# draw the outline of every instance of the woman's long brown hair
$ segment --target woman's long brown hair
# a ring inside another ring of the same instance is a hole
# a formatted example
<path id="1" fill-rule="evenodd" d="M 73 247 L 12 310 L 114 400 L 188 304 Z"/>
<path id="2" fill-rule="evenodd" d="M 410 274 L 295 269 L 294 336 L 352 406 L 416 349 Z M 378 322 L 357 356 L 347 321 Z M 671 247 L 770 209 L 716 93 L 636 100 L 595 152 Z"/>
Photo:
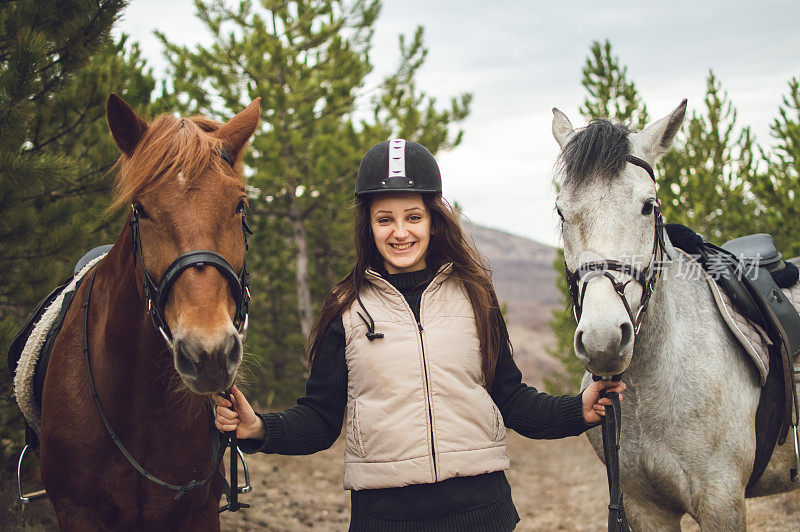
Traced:
<path id="1" fill-rule="evenodd" d="M 480 345 L 482 370 L 486 389 L 491 389 L 498 357 L 504 345 L 510 346 L 508 333 L 490 277 L 490 272 L 477 252 L 466 240 L 455 213 L 439 194 L 423 194 L 422 198 L 431 216 L 431 238 L 425 264 L 433 271 L 437 271 L 445 263 L 452 263 L 453 270 L 465 287 L 473 308 Z M 328 328 L 356 299 L 355 287 L 363 284 L 366 270 L 383 261 L 375 245 L 370 220 L 369 199 L 356 198 L 354 218 L 354 241 L 356 253 L 356 262 L 351 272 L 329 292 L 323 304 L 318 318 L 310 334 L 308 356 L 312 365 Z"/>

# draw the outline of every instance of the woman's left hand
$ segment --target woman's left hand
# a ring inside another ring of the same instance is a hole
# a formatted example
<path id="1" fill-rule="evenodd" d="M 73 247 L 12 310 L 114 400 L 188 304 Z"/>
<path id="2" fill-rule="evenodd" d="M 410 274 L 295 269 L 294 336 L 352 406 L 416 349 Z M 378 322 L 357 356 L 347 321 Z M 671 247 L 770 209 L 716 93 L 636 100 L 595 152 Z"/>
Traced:
<path id="1" fill-rule="evenodd" d="M 622 393 L 626 388 L 626 384 L 621 381 L 603 380 L 594 382 L 582 391 L 582 411 L 584 420 L 588 423 L 599 423 L 605 414 L 605 405 L 611 405 L 611 400 L 607 398 L 599 398 L 601 392 L 604 390 L 612 391 L 618 393 L 621 402 L 623 398 Z"/>

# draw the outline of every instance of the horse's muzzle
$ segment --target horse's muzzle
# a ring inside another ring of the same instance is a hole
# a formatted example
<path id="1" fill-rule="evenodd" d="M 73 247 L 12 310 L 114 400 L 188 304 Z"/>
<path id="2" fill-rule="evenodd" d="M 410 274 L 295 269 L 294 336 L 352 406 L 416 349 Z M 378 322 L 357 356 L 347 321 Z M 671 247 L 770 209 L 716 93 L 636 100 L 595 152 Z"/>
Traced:
<path id="1" fill-rule="evenodd" d="M 242 359 L 243 350 L 241 338 L 234 330 L 212 341 L 207 339 L 190 336 L 179 336 L 175 339 L 173 355 L 176 369 L 188 388 L 196 393 L 205 394 L 215 393 L 228 389 L 232 383 Z"/>

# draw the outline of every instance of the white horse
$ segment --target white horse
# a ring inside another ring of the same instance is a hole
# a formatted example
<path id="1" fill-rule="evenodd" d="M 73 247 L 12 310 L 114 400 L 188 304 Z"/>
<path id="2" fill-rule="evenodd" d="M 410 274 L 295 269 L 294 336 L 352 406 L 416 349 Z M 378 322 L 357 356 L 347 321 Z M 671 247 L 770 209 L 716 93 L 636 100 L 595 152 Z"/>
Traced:
<path id="1" fill-rule="evenodd" d="M 680 530 L 681 515 L 689 513 L 704 530 L 745 530 L 745 489 L 753 466 L 756 444 L 754 421 L 760 391 L 757 376 L 750 361 L 720 316 L 708 286 L 702 276 L 690 274 L 700 266 L 675 249 L 664 234 L 662 267 L 639 330 L 635 332 L 647 275 L 651 255 L 656 251 L 658 205 L 656 184 L 647 171 L 670 147 L 685 115 L 685 99 L 672 113 L 639 132 L 630 132 L 623 126 L 606 122 L 575 130 L 565 115 L 554 108 L 552 131 L 562 150 L 556 177 L 559 188 L 557 207 L 561 219 L 566 267 L 573 273 L 590 261 L 613 259 L 620 267 L 638 256 L 637 270 L 597 272 L 586 284 L 574 345 L 576 354 L 589 372 L 598 375 L 621 375 L 627 387 L 622 408 L 620 467 L 626 513 L 633 530 Z M 747 493 L 761 495 L 794 489 L 788 472 L 795 459 L 791 434 L 784 445 L 776 448 L 767 471 Z M 589 430 L 588 437 L 602 461 L 603 453 L 600 429 Z M 609 279 L 628 282 L 623 291 L 629 310 Z M 632 280 L 640 270 L 643 276 Z"/>

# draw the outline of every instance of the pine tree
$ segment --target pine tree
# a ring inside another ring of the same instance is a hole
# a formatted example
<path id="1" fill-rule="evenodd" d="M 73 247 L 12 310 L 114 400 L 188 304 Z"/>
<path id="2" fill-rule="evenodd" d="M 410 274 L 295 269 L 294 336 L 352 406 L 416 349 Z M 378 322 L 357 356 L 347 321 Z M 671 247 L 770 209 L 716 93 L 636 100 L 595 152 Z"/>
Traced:
<path id="1" fill-rule="evenodd" d="M 587 94 L 580 110 L 583 117 L 589 121 L 599 118 L 603 118 L 627 123 L 636 128 L 642 128 L 648 121 L 647 109 L 640 97 L 633 81 L 628 80 L 626 66 L 620 64 L 619 58 L 613 54 L 611 43 L 607 40 L 602 43 L 594 41 L 584 63 L 582 84 Z M 548 349 L 548 353 L 562 364 L 564 372 L 545 379 L 545 387 L 553 393 L 574 391 L 580 384 L 584 369 L 574 353 L 573 342 L 576 326 L 572 312 L 572 302 L 565 277 L 563 249 L 557 249 L 557 256 L 554 262 L 554 267 L 558 273 L 558 284 L 561 306 L 553 311 L 550 325 L 554 333 L 556 346 Z"/>
<path id="2" fill-rule="evenodd" d="M 0 71 L 0 218 L 0 309 L 5 317 L 18 320 L 44 291 L 65 273 L 66 264 L 62 262 L 72 254 L 75 236 L 82 231 L 71 219 L 75 208 L 69 201 L 78 195 L 85 161 L 77 161 L 58 144 L 80 136 L 77 130 L 94 118 L 86 113 L 91 107 L 89 94 L 95 87 L 74 88 L 75 79 L 107 37 L 107 33 L 123 2 L 66 1 L 62 2 L 20 1 L 4 5 L 0 11 L 0 56 L 3 67 Z M 69 101 L 71 91 L 82 99 L 76 102 Z"/>
<path id="3" fill-rule="evenodd" d="M 688 226 L 711 241 L 719 244 L 727 240 L 753 231 L 756 217 L 756 205 L 749 190 L 758 179 L 757 149 L 749 127 L 738 128 L 736 110 L 713 72 L 708 73 L 704 113 L 693 112 L 691 118 L 685 123 L 673 149 L 661 161 L 659 167 L 659 195 L 665 219 L 670 222 L 677 222 Z"/>
<path id="4" fill-rule="evenodd" d="M 107 33 L 125 2 L 88 0 L 59 1 L 21 0 L 0 6 L 0 176 L 0 346 L 5 353 L 22 320 L 38 301 L 70 273 L 75 260 L 90 247 L 113 240 L 119 228 L 118 220 L 102 216 L 108 202 L 109 170 L 118 155 L 105 123 L 105 100 L 111 90 L 125 94 L 128 101 L 146 106 L 154 85 L 152 78 L 144 72 L 137 45 L 128 45 L 126 36 L 112 43 Z M 13 400 L 0 405 L 0 438 L 16 440 L 14 445 L 4 446 L 1 459 L 4 466 L 21 441 L 21 416 Z M 11 397 L 11 378 L 6 369 L 4 355 L 0 364 L 0 395 Z"/>
<path id="5" fill-rule="evenodd" d="M 173 44 L 160 34 L 170 64 L 172 89 L 165 97 L 166 104 L 224 119 L 255 97 L 262 97 L 262 127 L 254 138 L 246 163 L 250 169 L 252 221 L 255 233 L 251 249 L 254 296 L 252 321 L 248 343 L 252 363 L 267 371 L 251 389 L 252 396 L 285 401 L 297 392 L 304 366 L 299 361 L 318 305 L 331 285 L 343 277 L 352 262 L 351 205 L 355 175 L 360 159 L 369 147 L 394 135 L 420 141 L 433 151 L 454 146 L 460 141 L 460 133 L 451 133 L 451 125 L 467 116 L 470 98 L 464 95 L 442 111 L 416 87 L 414 77 L 426 54 L 420 29 L 408 43 L 402 38 L 399 69 L 367 97 L 364 78 L 373 70 L 369 58 L 373 28 L 381 6 L 377 0 L 347 2 L 340 0 L 262 0 L 258 7 L 244 0 L 232 7 L 222 0 L 196 3 L 198 16 L 212 35 L 212 42 L 193 49 Z"/>
<path id="6" fill-rule="evenodd" d="M 772 234 L 775 240 L 776 245 L 786 258 L 800 255 L 800 243 L 794 231 L 800 217 L 800 78 L 794 76 L 789 82 L 789 94 L 784 96 L 776 117 L 771 124 L 771 134 L 776 143 L 769 152 L 762 155 L 767 167 L 767 171 L 752 189 L 759 201 L 758 218 L 760 231 Z"/>
<path id="7" fill-rule="evenodd" d="M 606 39 L 603 43 L 593 41 L 583 69 L 583 77 L 582 84 L 587 93 L 583 105 L 580 110 L 581 115 L 589 121 L 599 118 L 603 118 L 625 122 L 639 129 L 643 128 L 648 122 L 648 115 L 646 107 L 639 96 L 634 82 L 628 80 L 626 66 L 620 66 L 619 58 L 613 55 L 610 41 Z"/>

